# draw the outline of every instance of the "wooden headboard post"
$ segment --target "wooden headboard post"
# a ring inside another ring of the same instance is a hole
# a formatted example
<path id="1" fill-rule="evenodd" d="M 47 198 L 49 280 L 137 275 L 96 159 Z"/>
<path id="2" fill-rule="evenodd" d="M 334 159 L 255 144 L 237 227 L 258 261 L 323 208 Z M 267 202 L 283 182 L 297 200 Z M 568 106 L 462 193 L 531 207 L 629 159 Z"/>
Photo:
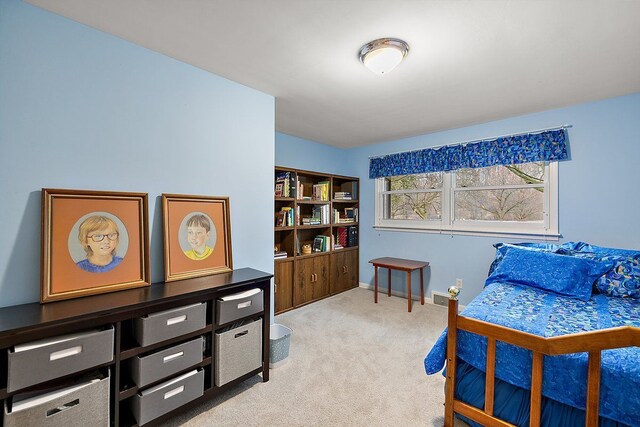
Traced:
<path id="1" fill-rule="evenodd" d="M 454 395 L 455 385 L 456 363 L 456 348 L 457 328 L 458 306 L 458 299 L 452 294 L 448 304 L 448 320 L 447 343 L 446 383 L 445 386 L 445 418 L 444 427 L 453 427 L 454 419 Z"/>

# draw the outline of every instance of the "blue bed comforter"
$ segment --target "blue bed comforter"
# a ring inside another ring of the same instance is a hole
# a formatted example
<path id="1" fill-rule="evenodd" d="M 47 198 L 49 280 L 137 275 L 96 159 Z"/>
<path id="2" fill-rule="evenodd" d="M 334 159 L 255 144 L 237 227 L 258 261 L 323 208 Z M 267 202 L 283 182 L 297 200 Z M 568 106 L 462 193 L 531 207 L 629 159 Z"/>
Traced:
<path id="1" fill-rule="evenodd" d="M 503 283 L 491 283 L 461 312 L 464 316 L 547 337 L 628 325 L 640 327 L 640 300 L 605 296 L 601 294 L 594 294 L 588 302 L 566 297 L 534 288 L 520 287 Z M 640 426 L 640 347 L 602 351 L 601 367 L 600 415 L 633 426 Z M 555 400 L 581 409 L 585 409 L 588 359 L 587 353 L 544 357 L 543 395 Z M 498 342 L 496 349 L 496 377 L 519 387 L 530 389 L 531 381 L 531 353 L 521 348 Z M 486 339 L 461 330 L 458 335 L 458 356 L 476 368 L 485 371 L 486 361 Z M 428 374 L 438 373 L 444 367 L 446 356 L 446 329 L 424 360 L 425 369 Z"/>

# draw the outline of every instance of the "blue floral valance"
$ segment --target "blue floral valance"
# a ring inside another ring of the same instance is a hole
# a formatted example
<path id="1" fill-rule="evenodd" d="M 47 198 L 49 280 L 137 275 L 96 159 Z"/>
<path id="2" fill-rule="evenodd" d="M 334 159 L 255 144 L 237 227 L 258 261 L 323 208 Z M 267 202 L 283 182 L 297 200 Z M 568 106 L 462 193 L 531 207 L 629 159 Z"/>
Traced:
<path id="1" fill-rule="evenodd" d="M 499 165 L 507 165 L 541 161 L 556 161 L 568 159 L 565 129 L 560 129 L 531 134 L 525 134 L 502 137 L 496 139 L 470 143 L 445 146 L 437 148 L 429 148 L 377 157 L 370 160 L 369 177 L 374 178 L 453 170 L 468 168 L 478 168 Z"/>

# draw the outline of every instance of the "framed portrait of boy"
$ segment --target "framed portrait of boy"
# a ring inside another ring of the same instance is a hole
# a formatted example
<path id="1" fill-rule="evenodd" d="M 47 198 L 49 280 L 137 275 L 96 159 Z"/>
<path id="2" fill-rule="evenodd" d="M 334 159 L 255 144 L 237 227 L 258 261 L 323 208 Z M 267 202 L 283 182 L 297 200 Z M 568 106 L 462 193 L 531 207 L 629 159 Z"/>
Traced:
<path id="1" fill-rule="evenodd" d="M 165 282 L 228 272 L 232 270 L 231 236 L 229 198 L 223 197 L 163 194 L 162 201 L 164 240 Z"/>
<path id="2" fill-rule="evenodd" d="M 143 193 L 51 189 L 42 189 L 41 293 L 41 303 L 73 298 L 150 285 L 148 214 L 148 195 Z"/>

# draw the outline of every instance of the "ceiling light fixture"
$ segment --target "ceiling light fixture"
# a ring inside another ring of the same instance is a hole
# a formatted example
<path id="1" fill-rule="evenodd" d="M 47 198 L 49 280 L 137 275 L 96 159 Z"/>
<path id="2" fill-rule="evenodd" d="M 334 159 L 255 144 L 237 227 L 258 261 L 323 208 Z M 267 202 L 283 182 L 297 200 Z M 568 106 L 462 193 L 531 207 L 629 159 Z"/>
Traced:
<path id="1" fill-rule="evenodd" d="M 407 54 L 409 50 L 408 44 L 402 40 L 393 38 L 381 38 L 370 42 L 361 47 L 359 54 L 359 59 L 367 68 L 376 73 L 382 75 L 386 74 L 395 68 L 403 59 Z"/>

